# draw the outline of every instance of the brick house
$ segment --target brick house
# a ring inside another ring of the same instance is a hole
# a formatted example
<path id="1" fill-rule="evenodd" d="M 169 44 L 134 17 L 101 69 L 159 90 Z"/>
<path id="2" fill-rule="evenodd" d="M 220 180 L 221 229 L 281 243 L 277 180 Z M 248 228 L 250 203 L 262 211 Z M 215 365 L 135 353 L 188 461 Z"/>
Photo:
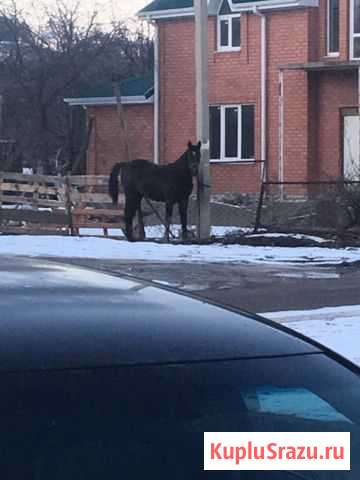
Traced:
<path id="1" fill-rule="evenodd" d="M 212 191 L 216 193 L 236 191 L 246 193 L 253 193 L 259 190 L 262 166 L 259 160 L 265 161 L 267 177 L 272 180 L 303 181 L 358 176 L 360 139 L 358 110 L 360 90 L 360 2 L 356 0 L 260 0 L 252 2 L 241 0 L 209 0 L 208 37 L 210 144 Z M 155 69 L 154 94 L 146 114 L 138 107 L 137 119 L 152 124 L 145 129 L 141 128 L 145 138 L 153 128 L 154 144 L 146 154 L 161 163 L 175 160 L 182 151 L 187 140 L 196 138 L 195 90 L 194 13 L 193 0 L 155 0 L 139 12 L 139 16 L 153 23 L 155 27 Z M 97 161 L 95 171 L 107 171 L 114 158 L 113 151 L 116 144 L 109 141 Z M 113 121 L 115 113 L 111 114 L 97 108 L 101 111 L 103 127 Z M 106 133 L 98 132 L 98 139 L 105 142 Z M 89 166 L 93 154 L 89 149 Z"/>
<path id="2" fill-rule="evenodd" d="M 128 160 L 128 157 L 135 158 L 153 159 L 154 141 L 154 104 L 153 73 L 144 76 L 132 77 L 121 82 L 117 85 L 101 85 L 86 92 L 79 98 L 64 98 L 65 102 L 72 106 L 83 106 L 87 112 L 87 119 L 92 126 L 87 154 L 86 173 L 94 175 L 99 174 L 108 174 L 116 162 Z"/>

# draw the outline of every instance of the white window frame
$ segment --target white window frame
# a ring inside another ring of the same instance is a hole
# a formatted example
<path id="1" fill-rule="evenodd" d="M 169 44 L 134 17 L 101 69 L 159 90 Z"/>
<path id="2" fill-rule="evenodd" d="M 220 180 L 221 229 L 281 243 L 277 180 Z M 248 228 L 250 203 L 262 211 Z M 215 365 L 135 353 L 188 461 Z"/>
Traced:
<path id="1" fill-rule="evenodd" d="M 327 56 L 330 57 L 337 57 L 341 54 L 340 53 L 339 51 L 335 52 L 330 52 L 330 0 L 327 0 Z M 340 0 L 339 1 L 339 10 L 340 8 Z M 340 14 L 339 16 L 339 23 L 340 21 Z M 340 37 L 339 39 L 339 46 L 340 44 Z"/>
<path id="2" fill-rule="evenodd" d="M 360 57 L 354 57 L 354 38 L 358 38 L 360 37 L 360 33 L 354 33 L 354 0 L 350 0 L 350 16 L 349 14 L 350 26 L 349 30 L 350 34 L 349 37 L 350 46 L 349 44 L 350 58 L 351 60 L 355 60 L 360 59 Z"/>
<path id="3" fill-rule="evenodd" d="M 221 52 L 232 51 L 241 51 L 241 23 L 240 25 L 240 46 L 232 46 L 232 18 L 239 18 L 240 23 L 241 21 L 241 14 L 235 14 L 227 14 L 223 15 L 219 14 L 217 22 L 217 50 Z M 228 20 L 229 27 L 228 30 L 228 46 L 221 46 L 221 21 L 225 21 L 223 20 Z"/>
<path id="4" fill-rule="evenodd" d="M 242 148 L 242 106 L 253 105 L 255 104 L 229 104 L 221 105 L 218 104 L 214 105 L 209 105 L 209 107 L 220 107 L 220 158 L 216 159 L 210 158 L 210 163 L 231 163 L 238 162 L 249 163 L 254 162 L 255 158 L 241 158 Z M 237 157 L 225 157 L 226 147 L 225 142 L 226 138 L 225 131 L 225 110 L 228 108 L 238 108 L 238 148 Z M 255 124 L 254 126 L 254 136 L 255 134 Z"/>

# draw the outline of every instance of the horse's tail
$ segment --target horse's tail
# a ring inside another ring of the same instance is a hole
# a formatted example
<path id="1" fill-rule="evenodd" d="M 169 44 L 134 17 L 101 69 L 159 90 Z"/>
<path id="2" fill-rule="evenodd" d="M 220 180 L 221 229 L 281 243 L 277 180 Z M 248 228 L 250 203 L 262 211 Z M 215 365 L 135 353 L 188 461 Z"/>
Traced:
<path id="1" fill-rule="evenodd" d="M 116 163 L 112 169 L 110 174 L 109 181 L 109 193 L 114 205 L 116 205 L 118 201 L 119 185 L 118 178 L 120 171 L 124 164 L 125 163 Z"/>

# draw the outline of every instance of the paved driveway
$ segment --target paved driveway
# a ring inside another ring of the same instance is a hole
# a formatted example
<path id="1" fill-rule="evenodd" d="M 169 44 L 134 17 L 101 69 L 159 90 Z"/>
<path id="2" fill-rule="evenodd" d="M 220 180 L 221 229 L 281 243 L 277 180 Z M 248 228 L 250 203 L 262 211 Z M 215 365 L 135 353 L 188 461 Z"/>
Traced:
<path id="1" fill-rule="evenodd" d="M 201 296 L 254 312 L 264 312 L 286 310 L 312 309 L 328 306 L 353 305 L 360 304 L 360 266 L 348 266 L 314 267 L 310 265 L 296 267 L 283 265 L 255 264 L 251 265 L 182 263 L 154 263 L 148 262 L 134 263 L 106 260 L 84 259 L 62 259 L 57 260 L 85 266 L 97 268 L 115 273 L 125 273 L 175 286 L 186 291 L 193 292 Z"/>

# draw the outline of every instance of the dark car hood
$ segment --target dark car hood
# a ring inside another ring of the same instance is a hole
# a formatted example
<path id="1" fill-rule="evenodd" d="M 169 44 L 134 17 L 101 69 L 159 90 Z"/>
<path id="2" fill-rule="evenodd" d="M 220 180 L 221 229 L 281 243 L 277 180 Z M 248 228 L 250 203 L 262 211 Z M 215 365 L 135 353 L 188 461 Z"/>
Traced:
<path id="1" fill-rule="evenodd" d="M 136 280 L 121 278 L 80 268 L 33 259 L 17 258 L 1 260 L 0 273 L 0 370 L 20 370 L 95 367 L 118 365 L 197 361 L 287 355 L 318 352 L 316 347 L 273 327 L 246 316 Z"/>

